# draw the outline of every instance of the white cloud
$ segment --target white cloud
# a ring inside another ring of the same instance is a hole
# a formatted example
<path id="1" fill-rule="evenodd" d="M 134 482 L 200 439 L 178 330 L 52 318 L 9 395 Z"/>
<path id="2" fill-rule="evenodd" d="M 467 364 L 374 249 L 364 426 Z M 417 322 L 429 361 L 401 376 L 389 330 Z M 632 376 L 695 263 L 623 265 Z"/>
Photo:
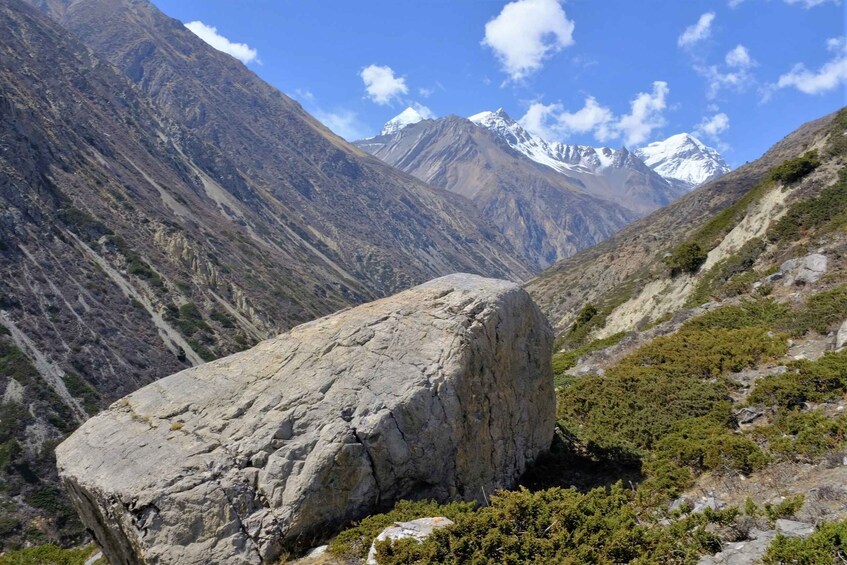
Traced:
<path id="1" fill-rule="evenodd" d="M 360 72 L 360 76 L 364 83 L 366 91 L 371 100 L 378 104 L 384 105 L 389 103 L 397 96 L 408 93 L 408 88 L 403 77 L 396 77 L 393 70 L 387 66 L 369 65 Z"/>
<path id="2" fill-rule="evenodd" d="M 838 4 L 840 0 L 785 0 L 786 3 L 790 5 L 799 5 L 807 9 L 830 2 L 831 1 L 834 3 Z"/>
<path id="3" fill-rule="evenodd" d="M 608 135 L 608 125 L 615 117 L 610 109 L 599 104 L 594 97 L 588 96 L 585 101 L 583 108 L 574 112 L 567 112 L 560 103 L 547 105 L 539 102 L 532 103 L 525 114 L 520 120 L 521 125 L 529 131 L 536 134 L 545 139 L 564 139 L 573 134 L 580 134 L 594 131 L 596 137 L 603 137 Z"/>
<path id="4" fill-rule="evenodd" d="M 639 145 L 648 139 L 653 130 L 662 127 L 665 123 L 663 112 L 666 107 L 666 98 L 669 92 L 668 84 L 663 81 L 654 81 L 652 93 L 639 93 L 631 103 L 631 113 L 621 117 L 615 125 L 615 129 L 619 130 L 623 137 L 626 145 Z"/>
<path id="5" fill-rule="evenodd" d="M 428 98 L 430 96 L 434 93 L 434 88 L 430 88 L 422 87 L 418 89 L 418 91 L 419 95 L 424 98 Z"/>
<path id="6" fill-rule="evenodd" d="M 572 112 L 566 111 L 561 104 L 544 105 L 538 102 L 532 104 L 520 122 L 527 130 L 549 140 L 566 140 L 569 135 L 574 134 L 592 132 L 595 138 L 602 142 L 622 138 L 626 145 L 637 145 L 646 141 L 655 129 L 662 127 L 665 123 L 663 112 L 667 108 L 666 101 L 669 90 L 667 83 L 662 81 L 655 81 L 651 93 L 639 93 L 630 103 L 630 113 L 617 116 L 607 107 L 603 106 L 593 97 L 587 97 L 582 109 Z"/>
<path id="7" fill-rule="evenodd" d="M 314 117 L 321 122 L 336 134 L 345 139 L 351 141 L 364 138 L 368 136 L 368 128 L 359 120 L 358 115 L 354 112 L 346 110 L 341 110 L 329 112 L 318 109 L 313 112 Z"/>
<path id="8" fill-rule="evenodd" d="M 738 68 L 748 68 L 754 65 L 754 61 L 750 56 L 749 52 L 745 46 L 740 44 L 728 52 L 725 57 L 725 62 L 729 67 Z"/>
<path id="9" fill-rule="evenodd" d="M 791 5 L 798 5 L 806 9 L 808 9 L 831 2 L 835 4 L 839 4 L 841 0 L 784 0 L 785 3 Z M 730 8 L 734 8 L 741 4 L 744 0 L 728 0 L 728 4 Z"/>
<path id="10" fill-rule="evenodd" d="M 691 45 L 708 38 L 711 33 L 711 25 L 715 17 L 715 12 L 708 12 L 701 15 L 696 23 L 687 27 L 678 39 L 678 46 L 683 47 Z"/>
<path id="11" fill-rule="evenodd" d="M 500 14 L 485 24 L 485 34 L 482 44 L 491 48 L 499 59 L 504 70 L 513 81 L 521 80 L 541 68 L 544 60 L 560 50 L 573 44 L 574 22 L 568 18 L 558 0 L 517 0 L 505 5 Z"/>
<path id="12" fill-rule="evenodd" d="M 710 117 L 704 116 L 700 123 L 695 127 L 694 132 L 697 135 L 707 137 L 718 141 L 721 133 L 730 128 L 730 121 L 728 115 L 721 112 Z"/>
<path id="13" fill-rule="evenodd" d="M 731 90 L 737 92 L 743 92 L 757 82 L 751 70 L 758 65 L 745 46 L 739 44 L 725 55 L 726 70 L 722 69 L 717 65 L 703 66 L 694 66 L 695 70 L 706 79 L 707 89 L 707 98 L 712 99 L 717 97 L 721 90 Z"/>
<path id="14" fill-rule="evenodd" d="M 412 101 L 408 102 L 408 106 L 412 108 L 420 114 L 423 119 L 435 119 L 437 116 L 432 110 L 425 106 L 417 102 Z"/>
<path id="15" fill-rule="evenodd" d="M 791 71 L 780 76 L 776 85 L 771 87 L 778 89 L 793 87 L 806 94 L 820 94 L 834 89 L 843 83 L 847 83 L 847 43 L 843 37 L 827 39 L 827 49 L 834 53 L 834 57 L 828 61 L 816 72 L 809 70 L 801 63 L 794 66 Z"/>
<path id="16" fill-rule="evenodd" d="M 216 28 L 208 25 L 200 21 L 193 21 L 183 25 L 209 45 L 218 50 L 228 54 L 246 64 L 250 63 L 254 61 L 259 62 L 257 58 L 258 54 L 257 50 L 244 43 L 236 43 L 219 34 Z"/>

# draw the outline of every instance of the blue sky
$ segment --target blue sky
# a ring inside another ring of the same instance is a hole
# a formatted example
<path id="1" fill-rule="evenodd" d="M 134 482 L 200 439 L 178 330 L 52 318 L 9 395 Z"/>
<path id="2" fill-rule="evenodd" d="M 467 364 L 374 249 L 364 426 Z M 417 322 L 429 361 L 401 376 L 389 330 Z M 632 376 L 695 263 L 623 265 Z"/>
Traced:
<path id="1" fill-rule="evenodd" d="M 286 0 L 153 0 L 167 14 L 189 24 L 197 34 L 241 59 L 258 75 L 302 103 L 305 108 L 345 138 L 352 139 L 377 134 L 383 123 L 411 104 L 435 116 L 454 114 L 465 116 L 500 107 L 542 137 L 570 143 L 635 147 L 682 131 L 693 132 L 708 144 L 719 148 L 733 167 L 760 156 L 767 148 L 801 124 L 847 105 L 847 46 L 845 42 L 845 6 L 838 0 L 699 0 L 631 1 L 565 0 L 465 1 L 337 0 L 313 2 Z"/>

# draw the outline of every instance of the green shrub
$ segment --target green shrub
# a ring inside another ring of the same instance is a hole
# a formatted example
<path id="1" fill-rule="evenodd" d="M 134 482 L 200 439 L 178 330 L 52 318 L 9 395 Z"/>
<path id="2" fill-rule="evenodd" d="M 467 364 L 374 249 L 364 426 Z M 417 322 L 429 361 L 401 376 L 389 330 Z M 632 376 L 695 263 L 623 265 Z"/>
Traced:
<path id="1" fill-rule="evenodd" d="M 710 310 L 703 314 L 690 320 L 684 324 L 683 329 L 699 330 L 714 329 L 739 329 L 751 327 L 774 328 L 782 328 L 794 317 L 790 307 L 770 299 L 759 299 L 757 300 L 742 300 L 738 305 L 730 305 Z"/>
<path id="2" fill-rule="evenodd" d="M 784 564 L 813 565 L 843 562 L 847 559 L 847 521 L 823 523 L 812 535 L 804 538 L 789 538 L 779 534 L 770 545 L 763 559 L 764 565 L 780 565 Z"/>
<path id="3" fill-rule="evenodd" d="M 847 317 L 847 285 L 841 285 L 834 288 L 811 295 L 806 301 L 805 306 L 796 315 L 790 327 L 794 335 L 804 335 L 808 330 L 813 330 L 820 334 L 825 335 L 836 325 Z"/>
<path id="4" fill-rule="evenodd" d="M 639 517 L 636 494 L 618 483 L 609 488 L 598 488 L 583 494 L 571 489 L 555 488 L 537 492 L 500 492 L 491 497 L 490 506 L 458 517 L 454 526 L 437 530 L 421 544 L 406 541 L 398 543 L 384 542 L 377 544 L 379 562 L 388 565 L 436 563 L 497 563 L 512 564 L 535 563 L 647 563 L 694 562 L 702 552 L 719 550 L 718 538 L 704 529 L 711 517 L 701 514 L 688 516 L 666 526 L 646 523 Z M 725 515 L 714 512 L 710 519 L 719 520 Z"/>
<path id="5" fill-rule="evenodd" d="M 785 340 L 760 328 L 687 330 L 656 338 L 606 370 L 605 376 L 582 377 L 558 393 L 558 415 L 564 427 L 569 430 L 592 452 L 606 456 L 611 452 L 624 459 L 637 459 L 657 441 L 673 431 L 678 422 L 688 419 L 711 415 L 719 422 L 729 422 L 727 394 L 729 385 L 720 376 L 784 354 L 787 349 Z"/>
<path id="6" fill-rule="evenodd" d="M 415 501 L 402 500 L 396 503 L 393 509 L 386 513 L 373 515 L 365 518 L 350 528 L 342 532 L 331 541 L 328 549 L 331 554 L 352 559 L 365 557 L 372 542 L 382 530 L 398 521 L 408 521 L 423 517 L 443 516 L 455 521 L 459 516 L 472 512 L 476 505 L 472 503 L 457 502 L 446 504 L 439 504 L 431 500 Z"/>
<path id="7" fill-rule="evenodd" d="M 759 426 L 750 431 L 750 435 L 767 443 L 768 450 L 775 455 L 791 458 L 801 458 L 805 461 L 822 459 L 826 454 L 842 449 L 847 441 L 847 415 L 843 414 L 835 417 L 829 417 L 816 410 L 809 411 L 781 410 L 777 412 L 773 424 L 766 426 Z"/>
<path id="8" fill-rule="evenodd" d="M 672 251 L 670 255 L 664 259 L 664 262 L 669 269 L 671 276 L 676 276 L 682 273 L 695 274 L 706 261 L 709 256 L 697 242 L 684 242 Z"/>
<path id="9" fill-rule="evenodd" d="M 801 156 L 787 160 L 770 171 L 770 179 L 776 182 L 781 182 L 787 185 L 797 182 L 815 170 L 821 163 L 818 158 L 817 151 L 810 151 Z"/>
<path id="10" fill-rule="evenodd" d="M 210 318 L 215 321 L 216 321 L 222 325 L 222 327 L 230 329 L 236 327 L 236 326 L 232 318 L 228 315 L 214 308 L 210 314 Z"/>
<path id="11" fill-rule="evenodd" d="M 666 377 L 690 377 L 708 379 L 754 366 L 761 361 L 778 358 L 787 352 L 787 343 L 784 338 L 760 327 L 742 327 L 737 329 L 686 329 L 667 336 L 659 336 L 626 357 L 619 363 L 608 370 L 606 374 L 632 377 L 645 374 L 660 374 Z"/>
<path id="12" fill-rule="evenodd" d="M 657 442 L 655 449 L 655 458 L 669 461 L 680 467 L 686 467 L 698 473 L 704 471 L 729 472 L 739 472 L 748 474 L 763 467 L 767 462 L 767 458 L 756 443 L 749 439 L 731 431 L 725 426 L 709 418 L 691 418 L 679 422 L 670 433 Z"/>
<path id="13" fill-rule="evenodd" d="M 707 301 L 714 296 L 720 298 L 736 296 L 747 291 L 752 283 L 756 281 L 760 275 L 752 268 L 756 261 L 767 246 L 761 238 L 754 238 L 744 244 L 738 252 L 717 263 L 701 276 L 694 290 L 688 300 L 688 306 L 697 306 Z"/>
<path id="14" fill-rule="evenodd" d="M 798 495 L 786 498 L 785 500 L 777 504 L 766 503 L 764 507 L 765 513 L 769 520 L 774 521 L 781 518 L 786 518 L 794 516 L 802 507 L 805 501 L 805 497 L 802 495 Z"/>
<path id="15" fill-rule="evenodd" d="M 554 379 L 562 377 L 567 370 L 575 366 L 579 358 L 590 353 L 616 345 L 626 334 L 625 332 L 619 332 L 608 337 L 592 341 L 584 345 L 568 351 L 562 351 L 554 354 L 552 358 Z"/>
<path id="16" fill-rule="evenodd" d="M 828 353 L 816 361 L 800 360 L 791 362 L 786 373 L 768 376 L 758 381 L 748 397 L 748 403 L 766 406 L 776 406 L 789 409 L 799 406 L 806 402 L 820 402 L 842 395 L 847 389 L 847 351 Z"/>
<path id="17" fill-rule="evenodd" d="M 785 215 L 768 229 L 766 236 L 769 241 L 784 244 L 796 241 L 812 230 L 824 230 L 845 225 L 847 221 L 847 174 L 841 172 L 838 182 L 833 185 L 824 189 L 815 197 L 798 201 L 791 205 Z"/>
<path id="18" fill-rule="evenodd" d="M 0 565 L 83 565 L 89 556 L 95 552 L 96 548 L 90 545 L 84 547 L 69 549 L 64 549 L 50 544 L 9 552 L 0 556 Z"/>

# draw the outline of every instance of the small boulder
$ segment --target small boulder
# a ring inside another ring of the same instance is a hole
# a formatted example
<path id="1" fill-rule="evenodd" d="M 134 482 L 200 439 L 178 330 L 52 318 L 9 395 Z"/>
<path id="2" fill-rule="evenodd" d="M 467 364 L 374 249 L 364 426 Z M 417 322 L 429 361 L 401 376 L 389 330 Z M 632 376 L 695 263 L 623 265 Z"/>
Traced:
<path id="1" fill-rule="evenodd" d="M 747 565 L 760 562 L 774 538 L 776 537 L 776 532 L 772 530 L 759 533 L 755 539 L 725 544 L 722 551 L 712 556 L 705 556 L 700 558 L 697 565 Z"/>
<path id="2" fill-rule="evenodd" d="M 760 409 L 751 407 L 745 407 L 737 412 L 734 416 L 739 425 L 746 425 L 750 424 L 764 416 L 764 411 Z"/>
<path id="3" fill-rule="evenodd" d="M 797 268 L 798 262 L 796 259 L 790 259 L 784 262 L 783 262 L 779 269 L 779 273 L 784 275 L 792 271 Z"/>
<path id="4" fill-rule="evenodd" d="M 425 540 L 434 530 L 453 525 L 452 521 L 444 517 L 433 517 L 431 518 L 423 518 L 405 522 L 397 522 L 393 525 L 386 528 L 376 537 L 370 548 L 367 558 L 367 565 L 377 565 L 376 554 L 377 556 L 376 542 L 387 540 L 394 540 L 406 538 L 413 538 L 419 543 Z"/>
<path id="5" fill-rule="evenodd" d="M 841 351 L 847 347 L 847 321 L 844 321 L 836 334 L 834 344 L 834 348 L 836 352 Z"/>
<path id="6" fill-rule="evenodd" d="M 787 537 L 805 537 L 814 533 L 816 527 L 812 524 L 786 519 L 777 519 L 775 523 L 776 530 L 781 534 Z"/>
<path id="7" fill-rule="evenodd" d="M 707 495 L 709 496 L 704 496 L 695 501 L 692 513 L 697 513 L 704 512 L 707 508 L 711 510 L 716 511 L 723 509 L 725 507 L 725 503 L 713 495 Z"/>
<path id="8" fill-rule="evenodd" d="M 816 282 L 826 273 L 828 261 L 826 256 L 821 254 L 811 254 L 801 260 L 795 270 L 793 276 L 786 278 L 786 285 L 797 284 L 812 284 Z"/>

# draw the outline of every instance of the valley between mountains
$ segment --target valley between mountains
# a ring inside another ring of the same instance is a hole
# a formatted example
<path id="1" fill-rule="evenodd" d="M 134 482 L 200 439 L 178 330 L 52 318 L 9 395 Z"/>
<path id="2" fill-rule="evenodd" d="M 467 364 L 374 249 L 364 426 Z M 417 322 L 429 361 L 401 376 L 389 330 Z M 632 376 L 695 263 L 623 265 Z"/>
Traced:
<path id="1" fill-rule="evenodd" d="M 500 109 L 468 116 L 425 117 L 411 106 L 389 121 L 378 135 L 348 143 L 233 57 L 213 48 L 147 0 L 0 0 L 0 500 L 0 565 L 24 563 L 370 563 L 834 563 L 847 553 L 847 108 L 785 132 L 763 156 L 732 171 L 718 151 L 685 131 L 639 147 L 597 147 L 544 140 Z"/>

